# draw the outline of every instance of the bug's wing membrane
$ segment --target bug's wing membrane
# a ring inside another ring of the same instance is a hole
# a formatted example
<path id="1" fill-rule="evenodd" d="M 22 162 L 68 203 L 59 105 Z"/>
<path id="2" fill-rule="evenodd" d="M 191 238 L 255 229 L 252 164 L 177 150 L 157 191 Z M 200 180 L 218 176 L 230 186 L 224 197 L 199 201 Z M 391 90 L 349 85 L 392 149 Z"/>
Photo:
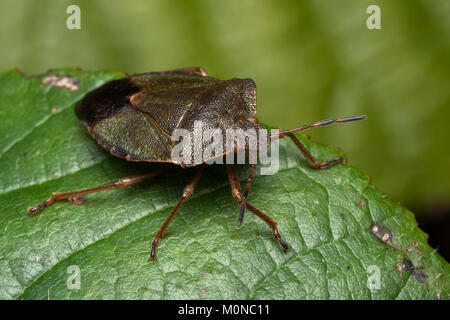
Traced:
<path id="1" fill-rule="evenodd" d="M 142 161 L 154 161 L 171 162 L 170 155 L 170 141 L 146 115 L 133 107 L 129 102 L 130 96 L 143 90 L 127 78 L 122 79 L 114 80 L 104 85 L 89 93 L 80 101 L 75 105 L 75 112 L 78 118 L 83 122 L 94 139 L 105 148 L 115 155 L 129 160 Z"/>
<path id="2" fill-rule="evenodd" d="M 113 154 L 128 160 L 141 161 L 172 162 L 170 155 L 170 138 L 162 134 L 159 130 L 145 114 L 130 106 L 125 108 L 111 116 L 100 121 L 94 126 L 89 131 L 99 143 Z"/>

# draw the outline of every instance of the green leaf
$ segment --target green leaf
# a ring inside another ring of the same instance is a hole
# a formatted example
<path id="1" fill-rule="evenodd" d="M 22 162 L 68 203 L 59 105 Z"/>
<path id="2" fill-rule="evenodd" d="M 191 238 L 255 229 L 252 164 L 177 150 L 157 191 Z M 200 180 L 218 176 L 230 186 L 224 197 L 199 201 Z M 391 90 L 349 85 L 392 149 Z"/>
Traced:
<path id="1" fill-rule="evenodd" d="M 132 163 L 112 156 L 92 139 L 73 113 L 73 105 L 87 92 L 110 80 L 124 75 L 112 72 L 86 72 L 70 69 L 53 70 L 46 75 L 27 78 L 15 70 L 0 74 L 0 115 L 2 119 L 0 149 L 0 299 L 181 299 L 420 299 L 449 298 L 449 264 L 427 245 L 427 236 L 418 227 L 413 215 L 409 211 L 387 199 L 385 195 L 371 184 L 369 177 L 349 165 L 338 165 L 326 170 L 311 169 L 291 141 L 282 140 L 280 144 L 280 171 L 273 176 L 255 176 L 248 201 L 277 220 L 282 237 L 293 247 L 285 254 L 263 221 L 248 212 L 241 228 L 236 227 L 239 206 L 232 198 L 224 166 L 208 166 L 204 176 L 194 194 L 183 206 L 169 227 L 166 237 L 161 241 L 156 262 L 147 262 L 151 242 L 157 230 L 171 210 L 193 173 L 190 169 L 175 169 L 157 178 L 125 188 L 88 195 L 86 204 L 74 205 L 61 200 L 33 218 L 26 215 L 26 208 L 35 205 L 55 191 L 67 191 L 103 184 L 124 176 L 154 169 L 156 164 Z M 41 83 L 49 74 L 70 75 L 79 82 L 79 89 L 74 91 Z M 339 150 L 310 141 L 306 136 L 298 136 L 317 158 L 323 160 L 343 154 Z M 368 231 L 375 221 L 393 232 L 393 244 L 385 243 Z M 80 271 L 80 289 L 69 289 L 67 284 L 73 274 L 69 266 L 77 266 Z M 410 260 L 416 269 L 406 268 L 400 274 L 397 268 L 403 265 L 404 258 Z M 239 166 L 240 181 L 246 180 L 248 168 Z M 420 271 L 428 276 L 421 284 Z"/>

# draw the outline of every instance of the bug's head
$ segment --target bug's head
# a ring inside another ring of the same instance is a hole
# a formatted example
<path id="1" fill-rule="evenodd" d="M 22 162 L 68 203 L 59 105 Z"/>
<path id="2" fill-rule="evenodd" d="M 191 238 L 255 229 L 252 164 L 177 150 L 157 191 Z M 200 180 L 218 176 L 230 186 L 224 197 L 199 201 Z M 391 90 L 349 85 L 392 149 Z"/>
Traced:
<path id="1" fill-rule="evenodd" d="M 244 79 L 239 79 L 235 78 L 227 81 L 226 80 L 229 90 L 234 93 L 234 105 L 236 108 L 236 114 L 244 114 L 248 116 L 254 116 L 256 113 L 256 85 L 253 80 L 248 78 Z"/>

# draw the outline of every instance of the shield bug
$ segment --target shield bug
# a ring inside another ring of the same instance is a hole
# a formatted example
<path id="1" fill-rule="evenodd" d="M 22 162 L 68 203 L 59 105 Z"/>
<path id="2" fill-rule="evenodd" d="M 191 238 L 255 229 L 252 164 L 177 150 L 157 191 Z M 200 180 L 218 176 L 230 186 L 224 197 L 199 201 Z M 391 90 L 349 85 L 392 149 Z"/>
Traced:
<path id="1" fill-rule="evenodd" d="M 116 156 L 131 161 L 159 162 L 166 164 L 152 172 L 125 177 L 114 182 L 96 187 L 69 192 L 54 193 L 37 206 L 28 209 L 28 214 L 33 215 L 58 200 L 67 199 L 77 199 L 86 194 L 116 188 L 125 187 L 163 173 L 172 167 L 198 167 L 197 171 L 183 191 L 179 200 L 156 234 L 152 244 L 149 260 L 156 260 L 156 249 L 176 213 L 193 192 L 202 175 L 206 163 L 213 158 L 223 157 L 241 150 L 248 151 L 248 146 L 234 146 L 231 152 L 225 152 L 214 154 L 209 158 L 191 162 L 174 158 L 172 152 L 176 143 L 173 138 L 174 131 L 182 129 L 190 133 L 195 132 L 195 122 L 202 121 L 209 128 L 225 130 L 232 128 L 245 130 L 262 129 L 256 117 L 256 86 L 252 79 L 238 79 L 222 80 L 209 76 L 203 68 L 186 68 L 167 71 L 138 74 L 111 81 L 88 93 L 75 107 L 76 116 L 83 122 L 91 136 L 102 146 Z M 275 220 L 246 201 L 249 192 L 256 164 L 251 164 L 250 171 L 243 193 L 233 164 L 226 164 L 233 197 L 240 206 L 238 226 L 242 223 L 245 210 L 248 209 L 269 225 L 276 239 L 286 251 L 290 248 L 282 239 Z M 327 161 L 318 161 L 292 133 L 337 122 L 346 122 L 365 119 L 365 115 L 350 117 L 322 121 L 292 129 L 269 134 L 266 141 L 266 146 L 277 139 L 288 137 L 292 140 L 313 168 L 322 169 L 344 161 L 340 156 Z M 203 151 L 207 144 L 202 143 L 192 147 Z"/>

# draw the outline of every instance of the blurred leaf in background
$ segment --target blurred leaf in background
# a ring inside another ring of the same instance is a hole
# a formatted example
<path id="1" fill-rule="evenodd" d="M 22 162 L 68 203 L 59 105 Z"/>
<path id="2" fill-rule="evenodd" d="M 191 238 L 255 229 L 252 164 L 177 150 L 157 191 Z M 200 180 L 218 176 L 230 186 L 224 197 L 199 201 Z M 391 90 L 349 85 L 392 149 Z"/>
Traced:
<path id="1" fill-rule="evenodd" d="M 391 198 L 414 210 L 419 216 L 438 208 L 450 208 L 450 159 L 448 122 L 450 118 L 450 2 L 445 0 L 351 1 L 248 1 L 132 1 L 61 1 L 3 0 L 0 4 L 0 25 L 1 35 L 0 70 L 17 67 L 29 74 L 43 72 L 50 68 L 78 66 L 84 69 L 126 71 L 131 73 L 162 70 L 190 66 L 202 66 L 212 75 L 220 78 L 251 77 L 258 85 L 258 115 L 261 121 L 274 126 L 288 128 L 322 119 L 359 114 L 368 114 L 369 122 L 324 128 L 309 132 L 313 139 L 341 147 L 347 153 L 350 163 L 371 175 L 375 185 L 386 191 Z M 81 30 L 67 30 L 66 25 L 66 7 L 75 3 L 81 7 Z M 367 7 L 375 3 L 381 7 L 381 30 L 370 30 L 366 27 Z"/>

